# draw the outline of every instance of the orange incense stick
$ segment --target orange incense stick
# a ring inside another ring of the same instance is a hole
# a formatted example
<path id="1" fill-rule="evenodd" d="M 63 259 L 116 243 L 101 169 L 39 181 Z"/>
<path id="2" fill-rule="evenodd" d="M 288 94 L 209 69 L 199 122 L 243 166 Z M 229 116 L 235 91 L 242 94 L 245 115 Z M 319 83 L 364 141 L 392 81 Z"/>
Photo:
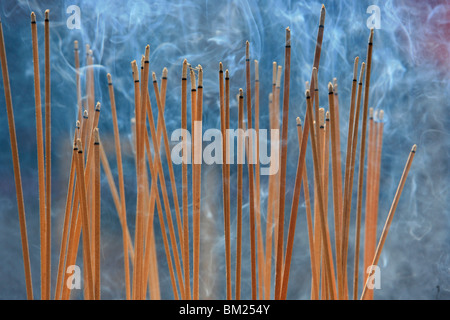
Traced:
<path id="1" fill-rule="evenodd" d="M 31 273 L 29 253 L 28 240 L 26 224 L 25 211 L 23 197 L 22 185 L 16 134 L 10 85 L 9 76 L 5 46 L 1 20 L 0 18 L 0 58 L 2 73 L 6 105 L 9 129 L 10 133 L 11 149 L 13 161 L 13 166 L 15 179 L 16 193 L 18 206 L 19 222 L 21 235 L 22 249 L 24 264 L 25 278 L 27 293 L 27 299 L 32 300 L 33 296 Z"/>
<path id="2" fill-rule="evenodd" d="M 413 161 L 416 152 L 417 146 L 413 145 L 404 168 L 400 181 L 389 212 L 381 235 L 379 240 L 373 261 L 371 266 L 375 266 L 377 265 L 389 231 L 400 197 L 402 192 Z M 370 278 L 368 278 L 363 289 L 361 296 L 362 301 L 366 296 Z M 370 276 L 373 270 L 372 269 L 368 272 Z"/>
<path id="3" fill-rule="evenodd" d="M 280 299 L 281 292 L 283 260 L 283 254 L 284 222 L 285 201 L 286 187 L 286 174 L 287 152 L 288 129 L 289 111 L 289 100 L 290 78 L 290 62 L 291 46 L 290 29 L 286 27 L 285 54 L 285 63 L 284 82 L 282 124 L 281 151 L 280 174 L 279 214 L 278 219 L 278 237 L 277 242 L 276 265 L 275 297 L 275 299 Z"/>
<path id="4" fill-rule="evenodd" d="M 124 256 L 125 285 L 126 289 L 126 299 L 131 300 L 130 279 L 129 254 L 128 246 L 132 243 L 127 242 L 129 241 L 127 234 L 129 234 L 128 229 L 126 214 L 126 206 L 124 182 L 120 137 L 117 120 L 117 114 L 115 101 L 114 88 L 111 75 L 108 72 L 107 76 L 112 117 L 114 134 L 116 156 L 118 175 L 120 198 L 120 209 L 119 214 L 122 228 L 122 232 Z"/>
<path id="5" fill-rule="evenodd" d="M 37 154 L 38 164 L 38 178 L 39 202 L 40 232 L 41 254 L 40 258 L 41 262 L 41 297 L 44 298 L 45 290 L 46 290 L 45 286 L 47 282 L 46 251 L 47 249 L 45 236 L 46 224 L 46 219 L 45 184 L 45 176 L 44 153 L 43 128 L 42 121 L 41 93 L 40 86 L 39 58 L 36 16 L 32 11 L 31 16 L 32 48 L 33 46 L 34 86 L 35 101 L 36 123 Z"/>
<path id="6" fill-rule="evenodd" d="M 45 74 L 45 170 L 46 176 L 45 180 L 46 184 L 46 197 L 45 195 L 46 205 L 46 260 L 45 293 L 42 297 L 46 300 L 50 300 L 51 270 L 51 117 L 50 68 L 50 41 L 49 18 L 49 10 L 45 10 L 45 17 L 44 31 L 45 35 Z"/>
<path id="7" fill-rule="evenodd" d="M 242 177 L 243 179 L 244 146 L 243 141 L 243 137 L 238 134 L 237 169 L 237 220 L 236 243 L 236 266 L 235 295 L 236 300 L 241 300 L 241 276 L 242 242 L 242 214 L 243 186 Z M 243 98 L 243 90 L 239 88 L 238 115 L 238 128 L 243 130 L 244 125 Z"/>
<path id="8" fill-rule="evenodd" d="M 373 35 L 374 29 L 372 28 L 369 37 L 366 62 L 367 62 L 364 92 L 362 127 L 360 150 L 360 158 L 358 178 L 357 208 L 356 217 L 355 255 L 359 255 L 359 247 L 360 229 L 362 210 L 363 187 L 364 177 L 364 167 L 366 147 L 367 120 L 368 116 L 368 104 L 370 84 L 371 67 L 373 43 Z M 346 267 L 347 263 L 348 243 L 348 236 L 344 236 L 343 249 L 343 257 L 342 262 L 344 265 L 344 271 L 347 275 Z M 354 292 L 358 290 L 357 283 L 354 287 Z"/>

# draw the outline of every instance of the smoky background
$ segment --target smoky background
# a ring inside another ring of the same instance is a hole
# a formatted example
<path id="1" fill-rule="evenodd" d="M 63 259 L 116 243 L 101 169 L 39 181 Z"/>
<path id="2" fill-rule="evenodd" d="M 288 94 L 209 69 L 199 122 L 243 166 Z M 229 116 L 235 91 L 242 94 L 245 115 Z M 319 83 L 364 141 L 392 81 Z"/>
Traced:
<path id="1" fill-rule="evenodd" d="M 410 148 L 416 142 L 418 149 L 379 263 L 381 270 L 381 289 L 375 292 L 375 299 L 450 299 L 450 252 L 448 191 L 450 138 L 448 110 L 449 74 L 450 6 L 448 1 L 257 1 L 71 1 L 19 1 L 1 1 L 0 9 L 9 67 L 24 194 L 35 299 L 40 296 L 39 214 L 35 114 L 30 19 L 31 10 L 37 14 L 41 72 L 41 84 L 43 89 L 43 19 L 45 9 L 50 9 L 51 33 L 52 139 L 52 297 L 54 291 L 77 108 L 73 40 L 79 40 L 81 67 L 85 65 L 85 45 L 89 43 L 94 54 L 95 74 L 95 100 L 102 103 L 99 130 L 113 173 L 117 177 L 110 104 L 107 88 L 106 74 L 111 72 L 114 84 L 124 163 L 128 226 L 134 235 L 136 178 L 132 146 L 131 119 L 134 115 L 134 97 L 130 61 L 140 59 L 146 45 L 150 43 L 150 70 L 155 71 L 159 80 L 163 67 L 169 68 L 165 117 L 169 135 L 181 126 L 181 65 L 185 58 L 194 66 L 201 64 L 204 71 L 203 128 L 220 128 L 218 81 L 219 60 L 230 71 L 231 99 L 230 111 L 231 127 L 237 128 L 237 103 L 235 97 L 240 87 L 245 88 L 245 41 L 250 40 L 250 58 L 259 60 L 260 76 L 260 128 L 269 128 L 268 95 L 271 91 L 272 61 L 284 66 L 284 30 L 289 25 L 292 37 L 286 213 L 290 210 L 298 152 L 295 118 L 305 116 L 304 82 L 310 80 L 321 3 L 326 5 L 325 29 L 319 73 L 320 104 L 328 110 L 326 84 L 336 76 L 339 86 L 341 149 L 345 155 L 353 62 L 356 56 L 365 61 L 369 30 L 366 23 L 371 14 L 365 11 L 372 4 L 380 7 L 381 28 L 375 31 L 369 106 L 385 112 L 378 226 L 379 235 L 387 215 Z M 0 94 L 0 299 L 22 299 L 26 298 L 16 198 L 4 97 Z M 200 293 L 201 299 L 225 299 L 225 263 L 222 202 L 221 167 L 202 165 L 202 191 Z M 121 228 L 105 176 L 102 174 L 102 235 L 101 263 L 102 299 L 125 299 L 125 292 Z M 310 299 L 311 279 L 304 199 L 302 190 L 288 293 L 288 299 Z M 244 166 L 242 297 L 249 298 L 251 294 L 248 195 L 246 189 L 248 167 Z M 158 222 L 155 218 L 155 227 L 162 298 L 173 299 Z M 236 194 L 236 168 L 231 166 L 231 216 L 233 281 L 235 266 Z M 350 227 L 349 276 L 353 274 L 356 191 L 354 192 Z M 72 13 L 65 12 L 70 5 L 80 6 L 82 29 L 68 29 L 67 20 Z M 265 235 L 268 177 L 261 176 L 261 219 Z M 311 152 L 308 146 L 307 162 L 310 184 L 313 172 Z M 175 166 L 178 193 L 181 197 L 181 166 Z M 155 118 L 158 111 L 151 86 L 150 93 Z M 72 297 L 81 299 L 83 290 L 74 290 Z M 331 193 L 329 222 L 333 223 Z M 84 75 L 81 80 L 84 93 Z"/>

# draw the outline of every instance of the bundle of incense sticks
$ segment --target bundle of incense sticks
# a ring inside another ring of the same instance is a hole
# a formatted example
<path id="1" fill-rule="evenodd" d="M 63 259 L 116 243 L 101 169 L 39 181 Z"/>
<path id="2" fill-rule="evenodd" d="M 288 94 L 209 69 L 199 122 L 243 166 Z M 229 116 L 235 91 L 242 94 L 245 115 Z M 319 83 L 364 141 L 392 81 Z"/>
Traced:
<path id="1" fill-rule="evenodd" d="M 269 95 L 270 130 L 281 130 L 279 162 L 279 171 L 269 176 L 267 206 L 262 206 L 259 156 L 260 104 L 259 61 L 254 60 L 254 79 L 251 78 L 250 42 L 245 43 L 245 79 L 231 79 L 229 70 L 219 63 L 219 80 L 220 130 L 222 134 L 222 185 L 206 186 L 222 193 L 223 214 L 225 259 L 225 299 L 287 299 L 297 221 L 301 194 L 303 188 L 311 268 L 311 299 L 373 299 L 372 276 L 379 259 L 416 151 L 416 145 L 412 146 L 381 235 L 377 232 L 383 136 L 383 110 L 369 109 L 369 100 L 374 30 L 370 31 L 366 60 L 359 65 L 359 57 L 355 57 L 351 87 L 345 163 L 341 151 L 340 104 L 337 78 L 332 79 L 326 87 L 317 83 L 325 24 L 325 7 L 322 5 L 310 81 L 305 82 L 305 119 L 296 118 L 298 153 L 292 202 L 286 202 L 286 184 L 287 170 L 289 127 L 293 121 L 289 119 L 291 54 L 291 29 L 286 27 L 284 67 L 273 62 L 272 90 Z M 42 115 L 36 15 L 31 13 L 31 31 L 34 71 L 40 229 L 41 299 L 71 299 L 71 267 L 76 264 L 81 239 L 85 299 L 101 299 L 101 166 L 107 180 L 122 229 L 124 262 L 125 299 L 161 299 L 160 266 L 157 259 L 157 247 L 163 246 L 174 299 L 201 299 L 201 259 L 206 258 L 201 246 L 202 234 L 207 231 L 201 229 L 202 199 L 203 68 L 199 65 L 195 67 L 184 59 L 181 67 L 181 103 L 182 155 L 181 204 L 178 197 L 178 189 L 165 119 L 168 70 L 164 68 L 159 86 L 157 74 L 150 70 L 150 45 L 146 46 L 140 61 L 132 60 L 129 85 L 134 89 L 134 116 L 132 126 L 137 185 L 134 240 L 130 232 L 125 193 L 123 163 L 112 74 L 107 75 L 110 105 L 117 165 L 117 187 L 99 132 L 100 102 L 96 102 L 93 67 L 94 53 L 86 44 L 85 74 L 80 69 L 79 42 L 74 41 L 74 58 L 78 117 L 74 134 L 67 195 L 54 294 L 51 296 L 51 215 L 51 196 L 50 22 L 48 9 L 45 16 L 45 128 Z M 0 22 L 0 56 L 11 142 L 28 299 L 34 299 L 32 286 L 26 223 L 11 93 L 2 27 Z M 250 265 L 243 264 L 242 256 L 243 236 L 243 197 L 249 198 Z M 245 83 L 245 89 L 238 89 L 238 128 L 230 128 L 230 81 Z M 229 129 L 238 129 L 237 178 L 231 179 L 231 139 Z M 355 216 L 354 263 L 353 276 L 348 271 L 351 214 Z M 242 297 L 242 268 L 249 268 L 251 276 L 251 297 Z M 362 219 L 365 214 L 363 257 L 364 278 L 359 279 Z M 308 178 L 306 156 L 308 143 L 312 150 L 313 185 Z M 325 87 L 328 93 L 328 110 L 319 107 L 320 93 Z M 356 167 L 358 171 L 356 210 L 351 212 Z M 171 196 L 166 183 L 163 163 L 168 166 Z M 157 237 L 154 222 L 156 206 L 161 238 Z M 232 238 L 231 221 L 236 214 L 236 236 Z M 154 119 L 151 95 L 155 98 L 158 117 Z M 332 200 L 333 220 L 328 219 L 328 204 Z M 188 103 L 191 107 L 190 136 L 188 132 Z M 84 101 L 81 85 L 83 75 L 86 83 Z M 230 194 L 233 183 L 237 185 L 236 195 Z M 359 143 L 359 166 L 355 162 Z M 192 177 L 191 185 L 188 180 L 189 169 Z M 331 227 L 334 231 L 334 240 L 330 236 Z M 246 139 L 243 130 L 250 130 Z M 188 80 L 192 89 L 188 95 Z M 233 241 L 237 250 L 231 250 Z M 248 173 L 244 182 L 244 169 Z"/>

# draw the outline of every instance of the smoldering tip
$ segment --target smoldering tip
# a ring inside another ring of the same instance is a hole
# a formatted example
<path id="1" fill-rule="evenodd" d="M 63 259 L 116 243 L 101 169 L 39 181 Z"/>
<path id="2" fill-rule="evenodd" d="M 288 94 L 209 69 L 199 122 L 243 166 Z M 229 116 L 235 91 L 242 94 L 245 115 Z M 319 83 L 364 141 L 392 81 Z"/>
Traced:
<path id="1" fill-rule="evenodd" d="M 187 78 L 187 61 L 188 60 L 184 59 L 182 67 L 182 78 L 185 79 Z"/>
<path id="2" fill-rule="evenodd" d="M 286 29 L 286 46 L 290 46 L 291 44 L 291 33 L 289 25 Z"/>
<path id="3" fill-rule="evenodd" d="M 250 58 L 249 51 L 249 42 L 247 39 L 246 44 L 246 59 L 248 60 Z"/>
<path id="4" fill-rule="evenodd" d="M 94 144 L 99 144 L 100 142 L 99 134 L 99 130 L 97 126 L 96 129 L 95 127 L 93 132 L 94 138 Z"/>
<path id="5" fill-rule="evenodd" d="M 320 21 L 320 25 L 323 26 L 324 26 L 325 20 L 326 10 L 324 4 L 322 4 L 321 10 Z"/>
<path id="6" fill-rule="evenodd" d="M 328 89 L 329 93 L 333 93 L 333 85 L 330 81 L 328 84 Z"/>

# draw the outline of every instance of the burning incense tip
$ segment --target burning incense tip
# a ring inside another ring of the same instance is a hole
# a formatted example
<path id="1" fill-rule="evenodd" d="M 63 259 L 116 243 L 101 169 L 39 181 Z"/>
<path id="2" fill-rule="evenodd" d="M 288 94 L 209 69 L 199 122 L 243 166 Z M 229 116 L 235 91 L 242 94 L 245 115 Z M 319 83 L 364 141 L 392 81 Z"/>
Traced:
<path id="1" fill-rule="evenodd" d="M 371 44 L 373 43 L 374 29 L 375 28 L 371 28 L 369 38 L 368 43 Z"/>
<path id="2" fill-rule="evenodd" d="M 322 126 L 323 126 L 324 122 L 325 113 L 325 109 L 323 108 L 319 108 L 319 125 Z"/>
<path id="3" fill-rule="evenodd" d="M 374 112 L 373 108 L 369 108 L 369 119 L 373 119 Z"/>
<path id="4" fill-rule="evenodd" d="M 297 126 L 300 126 L 301 125 L 301 121 L 300 117 L 297 117 L 296 120 Z"/>
<path id="5" fill-rule="evenodd" d="M 168 69 L 165 67 L 162 72 L 162 76 L 163 78 L 167 78 L 168 74 Z"/>
<path id="6" fill-rule="evenodd" d="M 76 39 L 74 42 L 74 50 L 78 50 L 78 42 Z"/>
<path id="7" fill-rule="evenodd" d="M 222 62 L 219 62 L 219 71 L 222 72 L 223 72 L 223 66 Z"/>
<path id="8" fill-rule="evenodd" d="M 288 47 L 292 44 L 291 43 L 290 29 L 288 26 L 286 29 L 286 47 Z"/>
<path id="9" fill-rule="evenodd" d="M 157 81 L 156 77 L 156 73 L 154 72 L 152 72 L 152 79 L 155 83 Z"/>
<path id="10" fill-rule="evenodd" d="M 196 82 L 195 73 L 193 69 L 191 69 L 190 72 L 191 86 L 191 90 L 194 91 L 196 90 Z"/>
<path id="11" fill-rule="evenodd" d="M 328 86 L 329 94 L 332 94 L 333 92 L 333 86 L 331 82 L 329 82 Z"/>
<path id="12" fill-rule="evenodd" d="M 412 147 L 411 152 L 415 153 L 417 148 L 417 146 L 415 143 Z"/>
<path id="13" fill-rule="evenodd" d="M 80 138 L 78 138 L 76 142 L 77 144 L 77 148 L 79 153 L 82 153 L 82 143 Z"/>
<path id="14" fill-rule="evenodd" d="M 36 23 L 36 16 L 34 12 L 32 12 L 31 15 L 31 23 Z"/>
<path id="15" fill-rule="evenodd" d="M 379 120 L 382 121 L 383 121 L 384 115 L 384 110 L 380 110 L 379 114 L 378 115 Z"/>
<path id="16" fill-rule="evenodd" d="M 100 143 L 99 134 L 99 130 L 98 128 L 94 128 L 94 133 L 93 131 L 94 139 L 94 144 L 98 144 Z"/>
<path id="17" fill-rule="evenodd" d="M 45 20 L 49 20 L 49 10 L 48 8 L 45 12 Z"/>
<path id="18" fill-rule="evenodd" d="M 359 61 L 359 57 L 357 56 L 354 61 L 353 79 L 356 80 L 357 78 L 356 79 L 357 75 L 357 70 Z"/>
<path id="19" fill-rule="evenodd" d="M 148 43 L 147 46 L 145 48 L 145 60 L 146 62 L 150 60 L 149 59 L 150 46 Z"/>
<path id="20" fill-rule="evenodd" d="M 243 98 L 243 90 L 241 87 L 239 90 L 239 98 Z"/>
<path id="21" fill-rule="evenodd" d="M 81 124 L 79 120 L 77 120 L 76 123 L 76 128 L 79 129 Z"/>
<path id="22" fill-rule="evenodd" d="M 325 21 L 325 16 L 326 12 L 324 4 L 323 3 L 321 9 L 320 22 L 320 26 L 322 26 L 323 28 Z"/>
<path id="23" fill-rule="evenodd" d="M 327 111 L 325 117 L 326 121 L 329 121 L 330 119 L 330 113 L 331 112 Z"/>
<path id="24" fill-rule="evenodd" d="M 203 70 L 201 65 L 198 65 L 198 86 L 201 87 L 203 86 Z"/>
<path id="25" fill-rule="evenodd" d="M 228 69 L 226 69 L 225 74 L 225 78 L 229 78 L 229 73 Z"/>
<path id="26" fill-rule="evenodd" d="M 246 58 L 248 61 L 250 57 L 249 52 L 249 41 L 246 41 Z"/>
<path id="27" fill-rule="evenodd" d="M 306 90 L 310 90 L 310 85 L 309 81 L 305 81 L 305 88 Z"/>
<path id="28" fill-rule="evenodd" d="M 108 73 L 107 76 L 108 84 L 112 84 L 112 78 L 110 73 Z"/>
<path id="29" fill-rule="evenodd" d="M 96 112 L 99 112 L 100 110 L 101 105 L 100 102 L 97 102 L 95 109 Z"/>
<path id="30" fill-rule="evenodd" d="M 336 94 L 338 94 L 338 89 L 337 78 L 333 78 L 333 82 L 334 94 L 338 95 Z"/>
<path id="31" fill-rule="evenodd" d="M 86 119 L 88 119 L 88 113 L 87 109 L 85 110 L 84 110 L 83 114 L 83 118 Z"/>
<path id="32" fill-rule="evenodd" d="M 305 95 L 308 100 L 310 97 L 310 90 L 306 90 Z"/>
<path id="33" fill-rule="evenodd" d="M 187 77 L 187 61 L 188 60 L 184 59 L 182 69 L 182 79 L 186 79 Z"/>

